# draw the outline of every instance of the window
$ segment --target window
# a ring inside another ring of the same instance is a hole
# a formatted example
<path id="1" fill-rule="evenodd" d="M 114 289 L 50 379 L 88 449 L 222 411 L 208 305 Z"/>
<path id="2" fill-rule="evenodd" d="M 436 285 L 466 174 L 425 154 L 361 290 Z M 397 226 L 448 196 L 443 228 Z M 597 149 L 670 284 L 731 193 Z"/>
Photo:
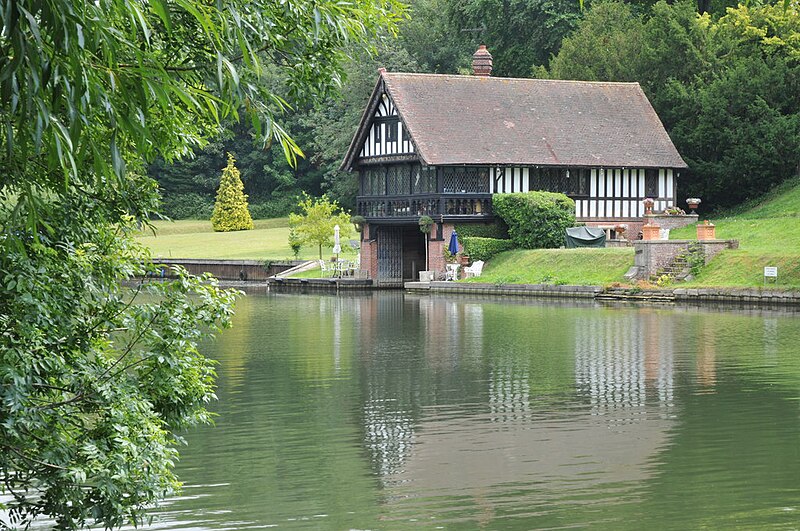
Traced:
<path id="1" fill-rule="evenodd" d="M 388 195 L 406 195 L 410 194 L 410 170 L 409 166 L 405 164 L 393 165 L 387 167 L 387 191 Z"/>
<path id="2" fill-rule="evenodd" d="M 398 121 L 390 121 L 386 123 L 387 131 L 386 138 L 387 142 L 393 142 L 397 141 L 398 125 Z"/>
<path id="3" fill-rule="evenodd" d="M 544 168 L 530 168 L 530 177 L 529 190 L 535 190 L 562 193 L 571 196 L 584 196 L 589 194 L 589 182 L 591 170 L 587 168 L 560 168 L 546 167 Z"/>
<path id="4" fill-rule="evenodd" d="M 386 191 L 385 170 L 384 166 L 380 166 L 362 170 L 362 185 L 363 195 L 385 195 Z"/>
<path id="5" fill-rule="evenodd" d="M 376 145 L 381 143 L 381 124 L 379 123 L 374 123 L 374 137 Z"/>
<path id="6" fill-rule="evenodd" d="M 646 169 L 645 178 L 645 196 L 649 198 L 655 198 L 659 196 L 658 187 L 658 177 L 659 171 L 656 169 Z"/>
<path id="7" fill-rule="evenodd" d="M 437 184 L 436 179 L 436 173 L 435 168 L 429 167 L 424 168 L 419 164 L 412 165 L 412 193 L 416 194 L 435 193 Z"/>
<path id="8" fill-rule="evenodd" d="M 445 167 L 443 170 L 443 183 L 444 193 L 489 193 L 489 167 Z"/>

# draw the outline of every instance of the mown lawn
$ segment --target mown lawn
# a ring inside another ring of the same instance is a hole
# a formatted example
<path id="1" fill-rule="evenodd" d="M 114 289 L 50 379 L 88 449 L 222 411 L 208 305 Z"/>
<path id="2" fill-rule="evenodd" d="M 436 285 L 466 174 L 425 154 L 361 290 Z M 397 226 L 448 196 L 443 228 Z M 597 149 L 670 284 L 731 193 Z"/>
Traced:
<path id="1" fill-rule="evenodd" d="M 165 258 L 204 258 L 278 260 L 295 258 L 288 244 L 289 227 L 287 217 L 277 219 L 255 220 L 255 230 L 220 233 L 213 231 L 210 221 L 187 220 L 154 222 L 155 234 L 149 230 L 144 230 L 136 239 L 151 249 L 152 257 Z M 304 247 L 299 254 L 299 259 L 313 259 L 318 257 L 318 248 Z M 332 249 L 323 249 L 323 257 L 330 257 Z M 343 247 L 347 247 L 347 242 L 343 241 Z"/>
<path id="2" fill-rule="evenodd" d="M 602 285 L 624 281 L 623 276 L 633 264 L 634 252 L 632 248 L 606 248 L 600 249 L 585 248 L 577 249 L 514 250 L 499 254 L 487 262 L 480 277 L 468 280 L 468 282 L 480 282 L 498 284 L 539 284 Z"/>

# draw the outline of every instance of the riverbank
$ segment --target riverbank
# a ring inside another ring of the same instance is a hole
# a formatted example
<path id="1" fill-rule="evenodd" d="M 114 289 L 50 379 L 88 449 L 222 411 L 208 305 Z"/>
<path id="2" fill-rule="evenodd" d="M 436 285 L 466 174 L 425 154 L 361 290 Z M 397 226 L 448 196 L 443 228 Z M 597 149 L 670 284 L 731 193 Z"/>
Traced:
<path id="1" fill-rule="evenodd" d="M 759 288 L 666 288 L 648 289 L 594 286 L 538 284 L 515 284 L 501 285 L 481 283 L 431 282 L 410 282 L 405 284 L 405 290 L 413 292 L 446 293 L 453 294 L 476 294 L 560 298 L 611 300 L 643 302 L 708 302 L 751 303 L 800 305 L 800 291 L 781 289 Z"/>

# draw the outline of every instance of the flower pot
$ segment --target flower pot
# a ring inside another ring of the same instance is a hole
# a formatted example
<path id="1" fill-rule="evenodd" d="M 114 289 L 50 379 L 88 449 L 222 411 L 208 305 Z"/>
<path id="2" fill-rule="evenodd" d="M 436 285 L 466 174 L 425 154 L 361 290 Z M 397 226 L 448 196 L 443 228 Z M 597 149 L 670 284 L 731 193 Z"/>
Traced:
<path id="1" fill-rule="evenodd" d="M 660 225 L 648 224 L 642 227 L 642 240 L 660 240 Z"/>

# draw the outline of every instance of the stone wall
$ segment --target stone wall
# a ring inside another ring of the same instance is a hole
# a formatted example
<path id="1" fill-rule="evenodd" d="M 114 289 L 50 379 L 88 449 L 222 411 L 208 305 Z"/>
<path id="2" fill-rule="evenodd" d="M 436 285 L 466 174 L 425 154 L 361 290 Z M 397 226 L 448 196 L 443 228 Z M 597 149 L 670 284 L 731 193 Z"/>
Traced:
<path id="1" fill-rule="evenodd" d="M 640 240 L 634 242 L 635 254 L 634 264 L 638 269 L 637 278 L 645 279 L 671 264 L 677 256 L 688 251 L 689 245 L 695 240 L 656 240 L 644 241 Z M 699 242 L 707 264 L 716 254 L 725 249 L 738 249 L 738 240 L 707 240 Z"/>
<path id="2" fill-rule="evenodd" d="M 644 215 L 645 222 L 649 222 L 658 226 L 663 229 L 668 229 L 672 230 L 698 223 L 698 214 L 673 215 L 658 214 Z"/>
<path id="3" fill-rule="evenodd" d="M 219 280 L 244 281 L 261 281 L 294 267 L 303 262 L 299 261 L 283 261 L 267 262 L 256 260 L 197 259 L 190 259 L 172 258 L 168 259 L 156 258 L 152 262 L 160 268 L 158 275 L 164 278 L 172 278 L 174 274 L 170 266 L 183 266 L 191 275 L 201 275 L 206 272 L 211 274 Z"/>

